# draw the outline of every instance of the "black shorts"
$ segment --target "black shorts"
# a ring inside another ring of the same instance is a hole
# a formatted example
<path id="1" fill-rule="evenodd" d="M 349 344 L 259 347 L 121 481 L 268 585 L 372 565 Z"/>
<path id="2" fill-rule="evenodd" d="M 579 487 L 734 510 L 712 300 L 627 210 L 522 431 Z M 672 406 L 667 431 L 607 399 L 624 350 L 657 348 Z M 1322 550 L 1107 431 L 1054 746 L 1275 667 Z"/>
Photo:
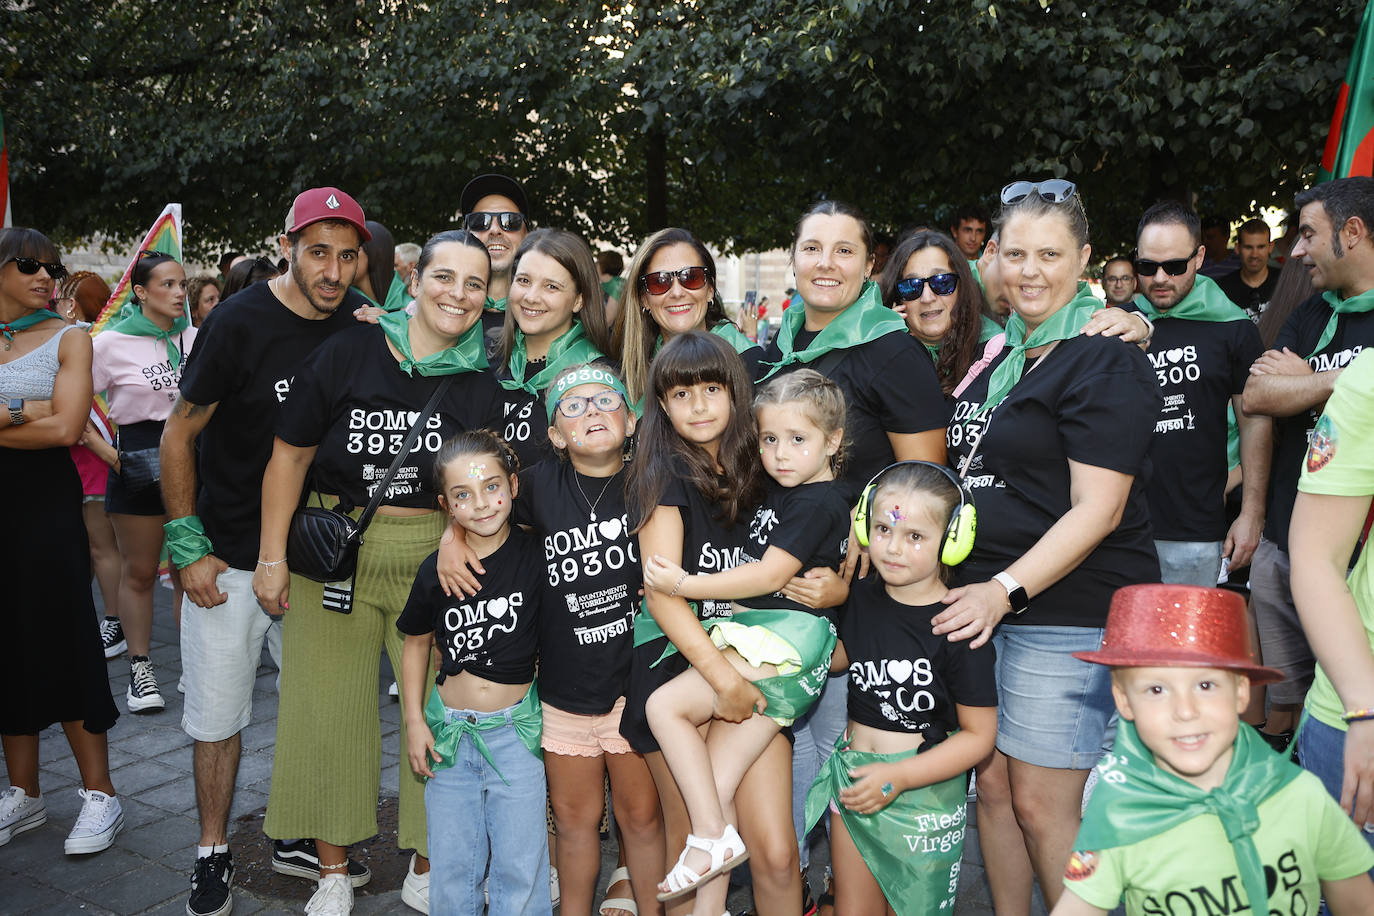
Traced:
<path id="1" fill-rule="evenodd" d="M 108 475 L 105 502 L 105 513 L 163 517 L 165 512 L 159 487 L 146 487 L 140 492 L 131 492 L 121 477 L 111 468 Z M 121 453 L 158 448 L 164 423 L 160 421 L 145 421 L 137 423 L 121 425 L 118 430 L 117 448 Z"/>
<path id="2" fill-rule="evenodd" d="M 658 752 L 660 748 L 649 726 L 645 709 L 647 699 L 656 689 L 688 669 L 690 665 L 681 653 L 675 653 L 655 666 L 650 667 L 662 654 L 668 643 L 666 636 L 633 648 L 628 690 L 619 731 L 636 752 L 643 754 Z"/>

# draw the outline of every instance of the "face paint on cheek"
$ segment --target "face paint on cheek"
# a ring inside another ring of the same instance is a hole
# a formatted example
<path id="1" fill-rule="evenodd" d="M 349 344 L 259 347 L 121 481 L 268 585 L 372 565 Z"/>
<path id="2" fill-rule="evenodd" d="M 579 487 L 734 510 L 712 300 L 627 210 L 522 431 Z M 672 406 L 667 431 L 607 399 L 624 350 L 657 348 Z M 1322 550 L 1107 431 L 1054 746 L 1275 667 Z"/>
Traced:
<path id="1" fill-rule="evenodd" d="M 913 545 L 914 549 L 914 550 L 919 551 L 922 549 L 922 544 L 918 542 Z"/>

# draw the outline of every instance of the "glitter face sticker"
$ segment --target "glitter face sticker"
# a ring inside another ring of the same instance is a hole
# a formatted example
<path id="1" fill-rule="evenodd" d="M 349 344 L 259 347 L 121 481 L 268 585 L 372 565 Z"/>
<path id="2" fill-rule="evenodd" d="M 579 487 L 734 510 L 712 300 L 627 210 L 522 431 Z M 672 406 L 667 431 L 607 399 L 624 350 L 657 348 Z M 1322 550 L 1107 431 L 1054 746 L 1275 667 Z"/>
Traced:
<path id="1" fill-rule="evenodd" d="M 900 510 L 900 506 L 895 506 L 885 514 L 889 516 L 890 523 L 894 525 L 905 519 L 906 517 Z"/>
<path id="2" fill-rule="evenodd" d="M 475 462 L 470 464 L 469 470 L 467 475 L 469 479 L 482 479 L 485 475 L 485 463 L 479 464 Z"/>

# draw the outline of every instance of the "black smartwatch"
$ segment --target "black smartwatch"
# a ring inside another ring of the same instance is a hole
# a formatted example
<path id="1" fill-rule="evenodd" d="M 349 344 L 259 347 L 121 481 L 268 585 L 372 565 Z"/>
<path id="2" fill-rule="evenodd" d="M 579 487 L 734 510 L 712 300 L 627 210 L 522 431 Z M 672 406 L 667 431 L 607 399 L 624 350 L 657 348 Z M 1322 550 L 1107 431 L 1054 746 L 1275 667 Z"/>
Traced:
<path id="1" fill-rule="evenodd" d="M 1030 600 L 1026 591 L 1008 572 L 1002 571 L 993 576 L 993 580 L 998 582 L 1007 592 L 1011 607 L 1011 613 L 1016 616 L 1023 613 L 1029 608 Z"/>
<path id="2" fill-rule="evenodd" d="M 11 398 L 8 403 L 8 407 L 10 418 L 10 422 L 12 426 L 22 425 L 25 421 L 22 413 L 24 402 L 24 398 Z"/>

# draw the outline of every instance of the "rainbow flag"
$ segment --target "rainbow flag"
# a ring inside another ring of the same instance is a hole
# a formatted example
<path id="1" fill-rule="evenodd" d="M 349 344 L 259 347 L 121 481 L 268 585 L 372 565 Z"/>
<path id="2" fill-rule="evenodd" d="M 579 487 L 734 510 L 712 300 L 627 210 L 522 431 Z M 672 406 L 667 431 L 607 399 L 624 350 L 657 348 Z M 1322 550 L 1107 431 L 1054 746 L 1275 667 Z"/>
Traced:
<path id="1" fill-rule="evenodd" d="M 140 251 L 156 250 L 170 255 L 179 261 L 183 261 L 182 234 L 182 205 L 178 203 L 169 203 L 143 238 L 142 242 L 133 252 L 129 263 L 106 304 L 89 332 L 93 335 L 99 333 L 119 318 L 121 309 L 132 300 L 131 275 Z"/>
<path id="2" fill-rule="evenodd" d="M 4 128 L 3 116 L 0 112 L 0 215 L 2 219 L 0 223 L 0 228 L 12 226 L 12 216 L 9 196 L 7 139 Z"/>
<path id="3" fill-rule="evenodd" d="M 1340 89 L 1320 167 L 1318 182 L 1354 176 L 1371 176 L 1374 172 L 1374 2 L 1365 7 L 1361 26 L 1351 53 L 1345 79 Z"/>

